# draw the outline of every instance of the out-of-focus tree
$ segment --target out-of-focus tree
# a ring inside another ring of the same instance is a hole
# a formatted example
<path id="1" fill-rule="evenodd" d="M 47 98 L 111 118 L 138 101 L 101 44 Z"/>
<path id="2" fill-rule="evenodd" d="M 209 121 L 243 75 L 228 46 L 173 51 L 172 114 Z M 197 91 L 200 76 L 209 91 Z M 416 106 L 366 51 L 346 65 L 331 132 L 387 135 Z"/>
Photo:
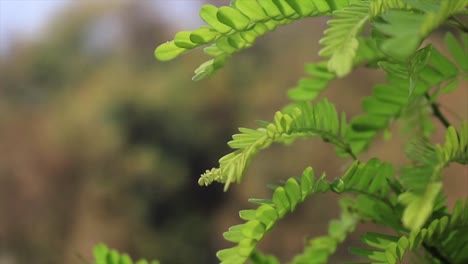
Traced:
<path id="1" fill-rule="evenodd" d="M 161 42 L 168 37 L 165 24 L 157 20 L 157 12 L 150 12 L 150 3 L 129 3 L 121 5 L 74 5 L 54 21 L 41 39 L 31 45 L 20 45 L 1 63 L 0 70 L 2 104 L 0 130 L 1 215 L 0 222 L 1 254 L 10 257 L 14 263 L 78 263 L 80 254 L 87 256 L 93 244 L 100 240 L 128 250 L 137 255 L 157 256 L 169 263 L 207 263 L 210 250 L 208 234 L 203 227 L 209 224 L 207 220 L 218 200 L 216 190 L 201 193 L 196 186 L 197 175 L 220 153 L 220 144 L 232 128 L 222 124 L 223 119 L 233 120 L 236 111 L 217 111 L 216 100 L 222 101 L 227 94 L 225 88 L 214 86 L 198 90 L 188 91 L 182 88 L 189 85 L 189 81 L 179 81 L 175 68 L 155 64 L 152 55 L 155 42 Z M 192 99 L 203 93 L 213 94 L 212 102 Z M 220 126 L 193 124 L 218 118 Z M 211 154 L 200 150 L 207 147 L 216 150 Z M 193 141 L 187 141 L 188 135 L 192 135 Z"/>

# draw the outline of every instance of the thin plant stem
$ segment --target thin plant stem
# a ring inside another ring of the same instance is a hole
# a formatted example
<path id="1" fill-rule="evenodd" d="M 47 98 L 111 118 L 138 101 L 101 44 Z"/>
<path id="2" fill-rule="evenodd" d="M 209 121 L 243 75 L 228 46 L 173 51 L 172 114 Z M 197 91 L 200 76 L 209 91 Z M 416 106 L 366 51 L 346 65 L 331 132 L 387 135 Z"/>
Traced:
<path id="1" fill-rule="evenodd" d="M 430 102 L 430 97 L 428 93 L 425 93 L 426 100 L 427 99 L 430 103 L 430 104 L 433 114 L 446 128 L 450 127 L 450 123 L 449 122 L 440 110 L 439 105 L 435 102 Z"/>

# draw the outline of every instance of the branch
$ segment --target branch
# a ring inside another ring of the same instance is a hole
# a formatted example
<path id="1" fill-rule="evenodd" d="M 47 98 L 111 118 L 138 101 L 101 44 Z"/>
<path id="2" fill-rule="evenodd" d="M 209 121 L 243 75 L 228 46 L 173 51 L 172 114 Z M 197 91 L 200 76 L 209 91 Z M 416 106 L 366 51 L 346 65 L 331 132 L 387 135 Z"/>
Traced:
<path id="1" fill-rule="evenodd" d="M 430 97 L 430 96 L 426 91 L 425 96 L 425 97 L 430 103 L 431 108 L 433 112 L 433 114 L 446 128 L 450 127 L 450 123 L 442 113 L 440 110 L 439 105 L 435 102 L 431 102 Z"/>

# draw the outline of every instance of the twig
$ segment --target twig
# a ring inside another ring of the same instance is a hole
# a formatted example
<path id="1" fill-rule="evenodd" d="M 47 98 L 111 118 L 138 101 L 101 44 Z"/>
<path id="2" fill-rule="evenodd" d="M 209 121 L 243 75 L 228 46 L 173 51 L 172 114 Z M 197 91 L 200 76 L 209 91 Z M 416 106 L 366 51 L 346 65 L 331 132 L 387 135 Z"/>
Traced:
<path id="1" fill-rule="evenodd" d="M 430 103 L 433 113 L 434 116 L 439 119 L 439 120 L 447 129 L 450 125 L 450 123 L 449 122 L 441 112 L 439 107 L 437 103 L 435 102 L 430 102 L 430 97 L 428 93 L 426 91 L 425 96 L 426 98 Z"/>

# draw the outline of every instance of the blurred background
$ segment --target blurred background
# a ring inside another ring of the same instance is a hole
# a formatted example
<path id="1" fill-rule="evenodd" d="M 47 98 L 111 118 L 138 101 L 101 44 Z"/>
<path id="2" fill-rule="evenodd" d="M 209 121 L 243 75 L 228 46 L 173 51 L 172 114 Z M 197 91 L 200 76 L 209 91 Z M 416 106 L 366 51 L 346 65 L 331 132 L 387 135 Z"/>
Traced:
<path id="1" fill-rule="evenodd" d="M 198 82 L 191 82 L 192 71 L 205 59 L 200 49 L 166 64 L 156 61 L 152 53 L 156 46 L 172 38 L 177 31 L 194 29 L 203 23 L 197 16 L 199 7 L 209 1 L 183 0 L 122 1 L 34 0 L 0 0 L 0 264 L 91 264 L 93 245 L 100 242 L 129 253 L 133 258 L 157 258 L 164 263 L 216 263 L 215 251 L 231 245 L 223 240 L 222 234 L 229 226 L 240 223 L 237 211 L 254 207 L 246 202 L 248 198 L 268 198 L 271 194 L 264 186 L 301 173 L 306 166 L 312 165 L 318 174 L 325 171 L 331 179 L 340 175 L 349 161 L 336 158 L 332 147 L 317 140 L 299 141 L 290 147 L 274 146 L 255 158 L 242 184 L 232 186 L 226 194 L 222 192 L 223 186 L 198 187 L 197 178 L 206 170 L 218 165 L 217 160 L 229 151 L 226 143 L 239 127 L 255 127 L 255 120 L 271 120 L 274 113 L 288 102 L 286 93 L 303 75 L 303 63 L 317 61 L 318 41 L 326 24 L 324 19 L 309 19 L 295 23 L 259 39 L 255 46 L 234 56 L 227 65 L 212 78 Z M 261 244 L 261 248 L 285 261 L 301 250 L 307 238 L 325 234 L 327 220 L 339 216 L 335 195 L 322 195 L 313 198 L 284 220 Z M 359 69 L 352 75 L 334 82 L 324 95 L 350 116 L 360 113 L 358 97 L 370 94 L 372 83 L 385 81 L 382 73 Z M 449 204 L 468 194 L 468 170 L 453 166 L 446 170 L 446 191 L 449 195 Z M 401 151 L 403 142 L 395 135 L 395 141 L 389 143 L 379 138 L 369 154 L 363 154 L 362 161 L 374 155 L 400 165 L 406 163 Z M 466 81 L 456 92 L 443 98 L 441 103 L 462 118 L 468 118 Z M 358 243 L 358 235 L 352 235 L 330 263 L 350 259 L 346 247 Z M 442 31 L 434 34 L 432 39 L 441 50 Z M 442 142 L 442 130 L 438 123 L 435 140 Z M 451 122 L 456 125 L 461 121 L 446 111 Z M 225 5 L 230 1 L 211 1 L 217 5 Z M 366 224 L 358 233 L 375 227 Z"/>

